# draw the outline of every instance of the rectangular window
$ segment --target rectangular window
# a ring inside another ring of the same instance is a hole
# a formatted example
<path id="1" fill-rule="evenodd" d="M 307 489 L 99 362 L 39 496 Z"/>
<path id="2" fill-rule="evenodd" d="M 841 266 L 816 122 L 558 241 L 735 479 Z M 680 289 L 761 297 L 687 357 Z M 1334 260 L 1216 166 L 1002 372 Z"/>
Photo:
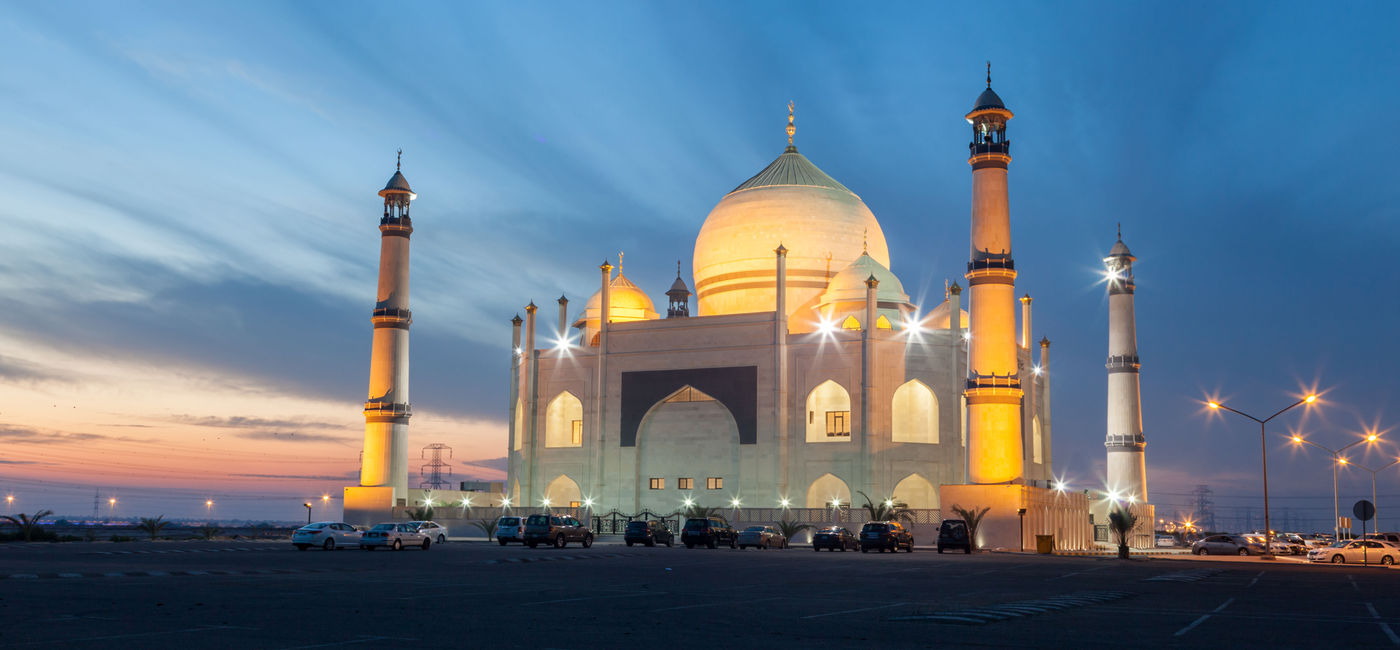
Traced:
<path id="1" fill-rule="evenodd" d="M 828 437 L 848 437 L 851 435 L 850 428 L 850 411 L 828 411 L 826 414 L 826 433 Z"/>
<path id="2" fill-rule="evenodd" d="M 689 490 L 693 489 L 693 478 L 678 478 L 677 483 L 678 489 L 685 490 Z"/>
<path id="3" fill-rule="evenodd" d="M 718 490 L 723 489 L 723 481 L 722 477 L 709 477 L 707 480 L 707 490 Z"/>
<path id="4" fill-rule="evenodd" d="M 655 490 L 659 490 L 664 489 L 665 485 L 664 478 L 650 478 L 650 489 Z"/>
<path id="5" fill-rule="evenodd" d="M 571 420 L 571 444 L 577 446 L 581 445 L 582 437 L 582 420 Z"/>
<path id="6" fill-rule="evenodd" d="M 582 503 L 579 501 L 570 501 L 569 506 L 571 508 L 578 508 L 582 506 Z"/>

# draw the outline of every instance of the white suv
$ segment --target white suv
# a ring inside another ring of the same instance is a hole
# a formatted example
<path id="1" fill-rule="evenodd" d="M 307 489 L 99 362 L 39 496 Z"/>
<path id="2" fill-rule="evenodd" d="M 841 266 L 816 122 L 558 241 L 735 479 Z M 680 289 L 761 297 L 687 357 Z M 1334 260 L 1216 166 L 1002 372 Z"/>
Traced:
<path id="1" fill-rule="evenodd" d="M 497 540 L 501 546 L 505 546 L 509 542 L 515 542 L 524 543 L 524 539 L 525 517 L 521 516 L 506 515 L 498 518 L 496 534 Z"/>

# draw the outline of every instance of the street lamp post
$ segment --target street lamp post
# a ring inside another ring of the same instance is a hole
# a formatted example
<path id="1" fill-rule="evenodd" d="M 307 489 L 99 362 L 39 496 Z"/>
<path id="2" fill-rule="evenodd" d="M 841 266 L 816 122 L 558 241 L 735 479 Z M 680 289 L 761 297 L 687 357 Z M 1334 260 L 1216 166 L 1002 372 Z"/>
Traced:
<path id="1" fill-rule="evenodd" d="M 307 513 L 307 522 L 308 526 L 311 522 L 312 510 L 312 505 L 310 502 L 306 502 L 303 504 L 306 509 Z"/>
<path id="2" fill-rule="evenodd" d="M 1378 438 L 1377 434 L 1372 433 L 1367 435 L 1364 439 L 1353 442 L 1336 450 L 1330 449 L 1321 445 L 1307 440 L 1298 435 L 1292 435 L 1292 441 L 1296 444 L 1305 444 L 1313 446 L 1332 454 L 1333 458 L 1332 466 L 1334 494 L 1334 539 L 1341 539 L 1340 532 L 1340 518 L 1338 488 L 1338 466 L 1348 464 L 1347 460 L 1341 456 L 1341 453 L 1354 446 L 1364 443 L 1374 443 Z"/>
<path id="3" fill-rule="evenodd" d="M 1380 531 L 1379 518 L 1379 507 L 1377 502 L 1376 483 L 1376 477 L 1379 472 L 1395 465 L 1400 464 L 1400 459 L 1397 459 L 1387 464 L 1376 469 L 1372 469 L 1355 463 L 1350 463 L 1359 468 L 1370 472 L 1372 476 L 1372 503 L 1375 508 L 1373 531 Z"/>
<path id="4" fill-rule="evenodd" d="M 1316 399 L 1316 395 L 1310 394 L 1304 398 L 1276 412 L 1263 420 L 1214 401 L 1208 402 L 1208 406 L 1214 410 L 1223 409 L 1259 423 L 1261 428 L 1261 450 L 1265 529 L 1265 546 L 1262 558 L 1273 559 L 1272 544 L 1272 533 L 1270 517 L 1268 488 L 1266 424 L 1279 415 L 1300 405 L 1313 403 Z"/>

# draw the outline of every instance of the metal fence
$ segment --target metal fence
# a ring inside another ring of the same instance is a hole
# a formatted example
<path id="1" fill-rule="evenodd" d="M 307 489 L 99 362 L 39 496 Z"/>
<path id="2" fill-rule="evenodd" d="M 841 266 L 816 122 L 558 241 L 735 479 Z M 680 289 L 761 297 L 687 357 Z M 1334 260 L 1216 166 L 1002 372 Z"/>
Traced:
<path id="1" fill-rule="evenodd" d="M 494 522 L 504 515 L 526 516 L 545 513 L 563 516 L 571 516 L 588 523 L 596 535 L 621 535 L 628 522 L 636 520 L 656 520 L 665 522 L 672 531 L 679 531 L 688 515 L 682 510 L 660 513 L 645 510 L 637 513 L 625 513 L 615 510 L 604 513 L 582 508 L 537 507 L 521 508 L 441 506 L 434 508 L 433 519 L 451 527 L 458 536 L 464 533 L 477 522 Z M 711 515 L 722 518 L 736 527 L 746 524 L 775 524 L 782 521 L 820 526 L 825 525 L 846 525 L 859 526 L 871 520 L 867 509 L 844 506 L 840 508 L 731 508 L 713 510 Z M 938 525 L 941 521 L 940 509 L 909 509 L 906 522 L 915 525 Z M 394 509 L 394 519 L 409 520 L 409 508 L 399 507 Z"/>

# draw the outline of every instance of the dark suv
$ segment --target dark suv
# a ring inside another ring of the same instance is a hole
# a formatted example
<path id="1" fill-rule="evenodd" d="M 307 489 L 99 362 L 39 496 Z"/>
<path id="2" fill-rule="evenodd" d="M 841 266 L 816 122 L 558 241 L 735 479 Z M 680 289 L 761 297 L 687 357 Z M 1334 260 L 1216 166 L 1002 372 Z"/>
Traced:
<path id="1" fill-rule="evenodd" d="M 640 543 L 650 547 L 660 544 L 664 544 L 668 547 L 672 546 L 674 541 L 674 535 L 663 522 L 655 520 L 648 521 L 644 520 L 629 521 L 624 532 L 624 542 L 629 547 L 636 543 Z"/>
<path id="2" fill-rule="evenodd" d="M 581 543 L 584 548 L 590 547 L 593 541 L 593 536 L 590 530 L 576 519 L 570 516 L 535 514 L 528 517 L 525 522 L 524 533 L 524 543 L 531 548 L 535 548 L 541 543 L 550 544 L 557 548 L 563 548 L 568 542 L 575 541 Z"/>
<path id="3" fill-rule="evenodd" d="M 962 548 L 965 554 L 971 554 L 971 543 L 968 532 L 968 528 L 964 520 L 956 519 L 944 519 L 940 525 L 937 547 L 938 553 L 943 553 L 946 548 Z"/>
<path id="4" fill-rule="evenodd" d="M 907 552 L 913 552 L 913 540 L 912 533 L 897 521 L 875 521 L 866 523 L 862 528 L 859 541 L 861 552 L 867 552 L 873 548 L 883 552 L 888 551 L 895 552 L 902 548 Z"/>
<path id="5" fill-rule="evenodd" d="M 701 544 L 713 549 L 722 544 L 726 544 L 731 548 L 737 548 L 737 531 L 721 518 L 714 517 L 706 518 L 691 518 L 686 520 L 681 536 L 681 540 L 688 549 Z"/>

